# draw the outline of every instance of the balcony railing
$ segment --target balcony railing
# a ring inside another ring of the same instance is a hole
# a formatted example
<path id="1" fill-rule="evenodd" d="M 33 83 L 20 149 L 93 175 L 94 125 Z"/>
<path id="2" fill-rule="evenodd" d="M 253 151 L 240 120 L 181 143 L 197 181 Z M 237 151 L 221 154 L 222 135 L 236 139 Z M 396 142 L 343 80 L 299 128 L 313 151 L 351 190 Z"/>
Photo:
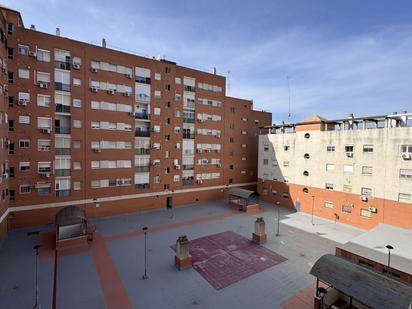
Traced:
<path id="1" fill-rule="evenodd" d="M 137 102 L 149 103 L 150 101 L 150 96 L 142 93 L 138 93 L 135 98 Z"/>
<path id="2" fill-rule="evenodd" d="M 135 149 L 135 154 L 138 155 L 149 155 L 150 153 L 150 149 L 146 148 L 137 148 L 139 149 Z"/>
<path id="3" fill-rule="evenodd" d="M 51 188 L 49 187 L 45 187 L 47 188 L 39 188 L 37 189 L 38 195 L 43 196 L 49 195 L 51 192 Z"/>
<path id="4" fill-rule="evenodd" d="M 55 90 L 62 91 L 70 92 L 70 84 L 64 84 L 59 82 L 55 82 Z"/>
<path id="5" fill-rule="evenodd" d="M 55 154 L 58 155 L 70 155 L 70 148 L 55 148 Z"/>
<path id="6" fill-rule="evenodd" d="M 195 109 L 195 103 L 193 102 L 184 102 L 183 107 L 183 108 L 194 109 Z"/>
<path id="7" fill-rule="evenodd" d="M 63 127 L 59 126 L 61 127 L 56 127 L 55 130 L 56 133 L 61 134 L 70 134 L 70 127 Z"/>
<path id="8" fill-rule="evenodd" d="M 149 115 L 148 113 L 136 112 L 135 114 L 135 118 L 138 119 L 143 119 L 147 120 L 149 119 Z"/>
<path id="9" fill-rule="evenodd" d="M 183 117 L 183 122 L 186 123 L 194 123 L 195 121 L 195 119 L 193 118 L 189 118 Z"/>
<path id="10" fill-rule="evenodd" d="M 136 184 L 135 187 L 137 190 L 149 189 L 150 188 L 150 184 L 149 183 L 146 183 L 142 184 Z"/>
<path id="11" fill-rule="evenodd" d="M 71 190 L 69 189 L 67 190 L 57 190 L 56 192 L 56 196 L 69 196 L 71 194 Z"/>
<path id="12" fill-rule="evenodd" d="M 145 84 L 149 84 L 150 86 L 151 82 L 151 78 L 145 77 L 136 76 L 135 79 L 136 82 L 138 83 Z"/>
<path id="13" fill-rule="evenodd" d="M 148 165 L 144 165 L 146 166 L 135 166 L 135 172 L 139 173 L 140 172 L 149 172 L 150 168 L 150 166 Z"/>
<path id="14" fill-rule="evenodd" d="M 192 164 L 190 165 L 183 165 L 183 170 L 193 170 L 194 169 L 194 165 Z"/>
<path id="15" fill-rule="evenodd" d="M 65 70 L 70 70 L 71 66 L 71 65 L 70 61 L 61 61 L 55 60 L 55 68 Z"/>
<path id="16" fill-rule="evenodd" d="M 150 131 L 135 131 L 135 137 L 150 137 Z"/>
<path id="17" fill-rule="evenodd" d="M 63 176 L 70 176 L 70 171 L 72 170 L 68 169 L 56 169 L 55 172 L 56 177 Z"/>
<path id="18" fill-rule="evenodd" d="M 183 139 L 193 139 L 195 138 L 195 134 L 193 133 L 183 133 Z"/>
<path id="19" fill-rule="evenodd" d="M 183 185 L 190 185 L 194 184 L 194 179 L 183 179 L 182 182 Z"/>
<path id="20" fill-rule="evenodd" d="M 184 91 L 193 92 L 195 92 L 195 87 L 186 85 L 184 85 Z"/>
<path id="21" fill-rule="evenodd" d="M 63 113 L 70 113 L 70 106 L 60 104 L 56 104 L 56 112 Z"/>

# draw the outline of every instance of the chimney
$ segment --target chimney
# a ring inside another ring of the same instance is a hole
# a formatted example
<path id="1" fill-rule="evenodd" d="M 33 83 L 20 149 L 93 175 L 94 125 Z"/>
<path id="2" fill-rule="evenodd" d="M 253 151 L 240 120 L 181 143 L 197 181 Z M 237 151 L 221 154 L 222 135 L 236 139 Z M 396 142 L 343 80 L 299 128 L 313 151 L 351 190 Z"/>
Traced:
<path id="1" fill-rule="evenodd" d="M 216 67 L 213 67 L 213 73 L 215 76 L 217 72 Z"/>
<path id="2" fill-rule="evenodd" d="M 104 38 L 102 38 L 102 47 L 105 48 L 106 48 L 106 39 Z"/>
<path id="3" fill-rule="evenodd" d="M 32 24 L 31 23 L 30 30 L 36 30 L 35 26 L 36 25 Z"/>
<path id="4" fill-rule="evenodd" d="M 60 28 L 57 27 L 56 30 L 56 36 L 60 36 Z"/>

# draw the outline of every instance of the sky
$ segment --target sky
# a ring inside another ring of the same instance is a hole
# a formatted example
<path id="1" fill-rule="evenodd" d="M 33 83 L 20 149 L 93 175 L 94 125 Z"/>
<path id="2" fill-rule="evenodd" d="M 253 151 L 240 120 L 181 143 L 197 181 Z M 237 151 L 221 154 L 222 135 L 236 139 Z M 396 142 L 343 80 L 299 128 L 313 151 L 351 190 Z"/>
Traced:
<path id="1" fill-rule="evenodd" d="M 289 97 L 292 123 L 314 114 L 330 119 L 345 118 L 352 112 L 355 116 L 380 115 L 403 111 L 412 111 L 412 1 L 362 0 L 297 0 L 271 1 L 205 0 L 119 1 L 97 0 L 78 1 L 38 0 L 2 0 L 3 4 L 21 12 L 25 26 L 35 25 L 38 31 L 54 33 L 56 27 L 60 27 L 62 36 L 90 43 L 97 43 L 106 38 L 108 47 L 121 48 L 147 56 L 162 56 L 179 64 L 209 71 L 216 67 L 217 73 L 228 77 L 227 95 L 253 100 L 255 109 L 273 112 L 273 122 L 288 121 Z"/>

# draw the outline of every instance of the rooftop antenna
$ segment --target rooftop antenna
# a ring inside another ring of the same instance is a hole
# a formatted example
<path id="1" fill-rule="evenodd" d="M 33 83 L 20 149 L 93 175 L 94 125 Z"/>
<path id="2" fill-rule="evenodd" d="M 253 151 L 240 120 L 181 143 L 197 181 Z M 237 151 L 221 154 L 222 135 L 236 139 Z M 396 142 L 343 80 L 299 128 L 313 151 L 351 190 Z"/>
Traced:
<path id="1" fill-rule="evenodd" d="M 287 78 L 288 90 L 288 123 L 290 123 L 291 113 L 291 102 L 290 85 L 290 78 L 289 76 L 285 77 Z"/>
<path id="2" fill-rule="evenodd" d="M 228 93 L 229 95 L 230 87 L 230 71 L 227 71 L 227 87 Z"/>

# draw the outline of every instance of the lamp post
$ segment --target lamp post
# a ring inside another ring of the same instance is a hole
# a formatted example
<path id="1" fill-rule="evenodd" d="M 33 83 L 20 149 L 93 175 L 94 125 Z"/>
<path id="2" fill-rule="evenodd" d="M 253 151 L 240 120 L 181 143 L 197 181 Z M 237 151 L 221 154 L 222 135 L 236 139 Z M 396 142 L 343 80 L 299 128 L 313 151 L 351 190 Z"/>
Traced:
<path id="1" fill-rule="evenodd" d="M 149 278 L 147 274 L 147 233 L 148 227 L 143 227 L 142 229 L 144 233 L 144 269 L 144 275 L 142 277 L 143 281 L 144 280 L 150 279 Z"/>
<path id="2" fill-rule="evenodd" d="M 40 309 L 39 301 L 39 297 L 38 278 L 38 258 L 40 245 L 36 245 L 32 248 L 35 250 L 35 303 L 33 307 L 33 309 Z"/>
<path id="3" fill-rule="evenodd" d="M 390 265 L 390 260 L 391 250 L 395 249 L 394 248 L 394 247 L 390 245 L 388 245 L 384 246 L 388 249 L 388 267 L 387 265 L 388 269 L 388 273 L 389 275 Z"/>
<path id="4" fill-rule="evenodd" d="M 280 236 L 280 232 L 279 234 L 280 230 L 280 202 L 276 202 L 277 208 L 277 230 L 276 237 Z"/>
<path id="5" fill-rule="evenodd" d="M 311 220 L 312 226 L 314 226 L 314 200 L 315 196 L 312 195 L 312 205 Z"/>
<path id="6" fill-rule="evenodd" d="M 318 297 L 320 298 L 319 309 L 323 309 L 324 308 L 323 304 L 323 300 L 326 294 L 327 294 L 327 290 L 323 287 L 319 287 L 317 291 L 318 293 Z"/>

